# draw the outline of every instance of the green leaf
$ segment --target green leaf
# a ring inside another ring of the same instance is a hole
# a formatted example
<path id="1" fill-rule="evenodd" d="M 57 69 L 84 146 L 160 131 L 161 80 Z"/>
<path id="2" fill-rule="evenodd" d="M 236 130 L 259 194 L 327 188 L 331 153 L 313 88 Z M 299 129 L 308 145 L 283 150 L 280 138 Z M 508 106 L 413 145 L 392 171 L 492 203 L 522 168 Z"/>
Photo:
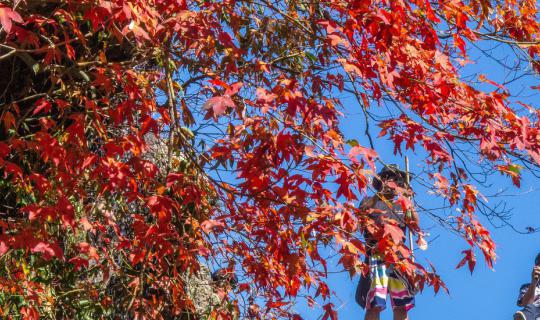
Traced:
<path id="1" fill-rule="evenodd" d="M 352 147 L 354 147 L 359 146 L 359 142 L 355 139 L 349 139 L 351 140 L 347 140 L 346 143 Z"/>
<path id="2" fill-rule="evenodd" d="M 310 59 L 313 63 L 317 63 L 318 62 L 318 58 L 313 54 L 311 52 L 307 52 L 306 50 L 305 55 L 308 59 Z"/>
<path id="3" fill-rule="evenodd" d="M 521 170 L 523 167 L 519 165 L 515 164 L 513 164 L 508 166 L 508 170 L 517 174 L 520 174 Z"/>

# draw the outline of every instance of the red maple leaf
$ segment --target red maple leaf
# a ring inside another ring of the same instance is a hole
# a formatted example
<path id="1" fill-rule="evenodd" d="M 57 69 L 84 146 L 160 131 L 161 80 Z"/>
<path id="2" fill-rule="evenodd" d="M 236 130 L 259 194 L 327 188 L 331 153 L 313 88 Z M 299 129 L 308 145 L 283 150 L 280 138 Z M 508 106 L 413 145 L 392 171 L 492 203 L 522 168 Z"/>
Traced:
<path id="1" fill-rule="evenodd" d="M 397 244 L 403 241 L 404 235 L 403 230 L 399 227 L 395 225 L 390 223 L 386 223 L 384 226 L 384 235 L 387 236 L 389 235 L 395 244 Z"/>
<path id="2" fill-rule="evenodd" d="M 21 23 L 23 23 L 23 20 L 19 13 L 8 7 L 4 6 L 0 7 L 0 24 L 8 34 L 9 34 L 12 28 L 13 21 Z"/>
<path id="3" fill-rule="evenodd" d="M 206 110 L 211 110 L 213 111 L 213 115 L 215 119 L 226 112 L 227 108 L 231 107 L 232 108 L 236 107 L 232 99 L 227 95 L 223 95 L 225 96 L 219 96 L 213 97 L 206 102 L 202 107 Z"/>

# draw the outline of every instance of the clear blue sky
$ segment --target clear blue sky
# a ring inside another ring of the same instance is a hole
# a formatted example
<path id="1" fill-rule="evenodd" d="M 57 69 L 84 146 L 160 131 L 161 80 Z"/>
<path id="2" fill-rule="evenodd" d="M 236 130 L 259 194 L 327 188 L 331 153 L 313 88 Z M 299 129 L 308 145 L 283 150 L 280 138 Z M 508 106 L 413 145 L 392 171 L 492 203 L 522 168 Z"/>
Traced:
<path id="1" fill-rule="evenodd" d="M 534 258 L 540 250 L 540 233 L 524 235 L 518 234 L 509 227 L 495 228 L 483 217 L 479 218 L 488 228 L 497 244 L 498 257 L 493 271 L 487 267 L 479 255 L 475 272 L 471 275 L 467 267 L 458 270 L 454 269 L 462 257 L 461 251 L 468 248 L 467 244 L 461 239 L 442 228 L 425 214 L 421 214 L 423 228 L 428 228 L 431 235 L 428 240 L 433 240 L 426 252 L 416 252 L 418 261 L 422 263 L 432 262 L 450 290 L 450 294 L 441 292 L 436 296 L 431 288 L 427 288 L 417 296 L 417 305 L 410 313 L 410 320 L 451 320 L 462 319 L 497 320 L 512 319 L 512 315 L 518 308 L 516 304 L 517 296 L 520 285 L 529 281 Z M 511 187 L 505 193 L 513 196 L 489 200 L 493 204 L 499 200 L 505 200 L 513 215 L 510 222 L 519 230 L 524 230 L 527 226 L 540 227 L 539 211 L 540 207 L 540 191 L 536 190 L 539 181 L 531 175 L 525 175 L 521 189 L 512 188 L 510 180 L 497 174 L 490 178 L 491 188 L 483 191 L 489 194 L 506 187 Z M 339 310 L 339 319 L 363 319 L 364 313 L 354 300 L 354 293 L 358 280 L 358 276 L 350 279 L 347 272 L 330 274 L 329 284 L 339 297 L 332 301 Z M 348 138 L 356 138 L 367 146 L 367 139 L 362 135 L 364 122 L 358 106 L 351 100 L 346 99 L 346 116 L 341 127 Z M 466 76 L 480 72 L 492 80 L 504 82 L 508 75 L 492 60 L 481 58 L 476 64 L 466 67 L 462 72 Z M 403 166 L 403 157 L 393 155 L 391 144 L 377 139 L 375 142 L 377 150 L 386 163 L 397 163 Z M 417 186 L 416 202 L 428 207 L 435 207 L 438 202 L 428 193 Z M 539 84 L 538 77 L 526 77 L 510 86 L 512 93 L 518 92 L 521 88 Z M 299 303 L 297 309 L 305 319 L 317 319 L 321 310 L 312 310 Z M 484 49 L 489 48 L 495 49 L 490 53 L 496 58 L 503 59 L 509 52 L 501 47 L 488 47 L 492 44 L 482 44 Z M 411 172 L 419 172 L 420 168 L 417 164 L 423 155 L 409 153 L 412 159 Z M 523 100 L 537 106 L 538 92 L 529 89 L 525 92 L 532 95 Z M 389 307 L 383 314 L 381 320 L 392 320 L 392 313 Z M 471 47 L 471 58 L 481 57 L 479 52 Z M 337 258 L 328 265 L 334 265 L 333 271 L 340 270 L 336 265 Z M 377 130 L 373 129 L 372 135 L 377 137 Z"/>

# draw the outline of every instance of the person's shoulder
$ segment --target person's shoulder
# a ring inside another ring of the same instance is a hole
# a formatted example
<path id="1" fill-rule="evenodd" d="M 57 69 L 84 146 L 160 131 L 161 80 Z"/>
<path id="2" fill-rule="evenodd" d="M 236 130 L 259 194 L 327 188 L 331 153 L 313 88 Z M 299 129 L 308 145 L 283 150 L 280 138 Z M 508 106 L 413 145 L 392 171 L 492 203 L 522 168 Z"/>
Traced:
<path id="1" fill-rule="evenodd" d="M 361 200 L 359 207 L 362 208 L 370 208 L 374 206 L 376 202 L 376 196 L 367 196 Z"/>
<path id="2" fill-rule="evenodd" d="M 524 290 L 528 289 L 529 285 L 530 287 L 530 283 L 524 283 L 526 284 L 522 284 L 520 287 L 520 291 L 526 289 Z"/>

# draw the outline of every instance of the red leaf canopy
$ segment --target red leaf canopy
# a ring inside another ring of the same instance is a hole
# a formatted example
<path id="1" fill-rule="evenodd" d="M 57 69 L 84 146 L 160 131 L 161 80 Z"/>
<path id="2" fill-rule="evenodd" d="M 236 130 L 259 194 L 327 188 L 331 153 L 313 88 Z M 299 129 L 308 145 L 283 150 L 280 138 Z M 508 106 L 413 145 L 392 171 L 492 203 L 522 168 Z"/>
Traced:
<path id="1" fill-rule="evenodd" d="M 488 174 L 499 171 L 519 186 L 521 170 L 539 165 L 540 147 L 537 110 L 485 76 L 468 79 L 459 74 L 471 44 L 490 41 L 511 47 L 528 56 L 520 70 L 540 71 L 538 7 L 535 1 L 464 1 L 235 1 L 119 0 L 4 1 L 0 7 L 0 108 L 0 194 L 2 198 L 0 213 L 0 311 L 5 317 L 103 318 L 128 315 L 138 319 L 172 319 L 186 313 L 218 319 L 245 317 L 256 319 L 297 318 L 292 307 L 297 295 L 305 296 L 311 306 L 316 299 L 331 300 L 333 290 L 326 285 L 327 257 L 337 253 L 341 265 L 352 274 L 366 270 L 364 234 L 376 239 L 385 259 L 419 281 L 419 285 L 444 286 L 438 275 L 413 262 L 398 226 L 382 224 L 357 204 L 369 190 L 379 158 L 370 130 L 380 130 L 379 139 L 390 139 L 398 156 L 407 151 L 427 156 L 423 166 L 431 190 L 459 212 L 443 219 L 468 245 L 461 265 L 475 266 L 475 251 L 482 253 L 489 266 L 495 258 L 495 245 L 475 214 L 485 205 L 466 168 L 477 159 Z M 211 284 L 205 309 L 197 299 L 202 293 L 193 289 L 193 280 L 218 267 L 238 274 L 239 286 Z M 349 139 L 339 130 L 351 97 L 365 120 L 357 126 L 366 143 Z M 324 319 L 337 319 L 333 304 L 325 300 L 322 310 Z M 462 157 L 466 151 L 475 150 L 475 160 Z M 411 203 L 402 195 L 398 203 L 407 208 Z M 408 225 L 422 240 L 420 226 Z"/>

